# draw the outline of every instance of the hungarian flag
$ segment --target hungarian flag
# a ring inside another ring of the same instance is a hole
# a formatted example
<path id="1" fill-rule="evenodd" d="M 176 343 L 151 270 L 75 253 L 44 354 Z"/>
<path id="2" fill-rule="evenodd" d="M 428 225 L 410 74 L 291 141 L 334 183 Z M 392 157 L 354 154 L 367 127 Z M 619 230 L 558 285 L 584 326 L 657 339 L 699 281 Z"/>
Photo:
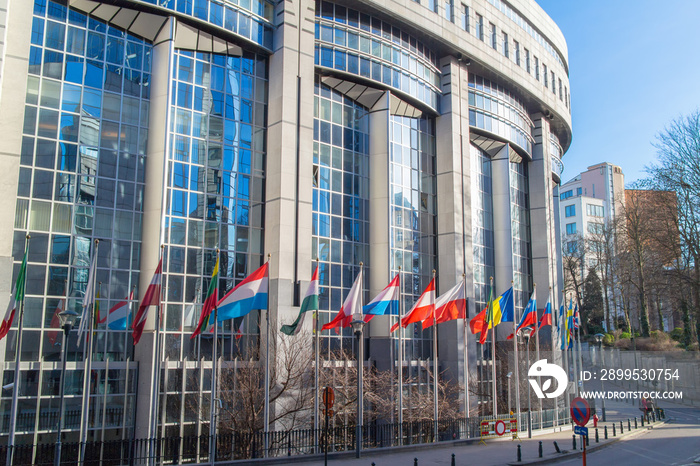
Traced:
<path id="1" fill-rule="evenodd" d="M 203 304 L 199 321 L 191 337 L 191 339 L 213 327 L 214 323 L 214 316 L 211 315 L 212 311 L 215 309 L 218 297 L 218 291 L 219 259 L 218 256 L 214 267 L 206 298 Z"/>
<path id="2" fill-rule="evenodd" d="M 60 331 L 60 319 L 59 314 L 64 311 L 65 301 L 65 297 L 60 299 L 58 304 L 52 317 L 50 324 L 50 328 L 58 330 L 53 330 L 48 332 L 47 335 L 51 346 L 55 346 L 57 343 L 56 341 Z"/>
<path id="3" fill-rule="evenodd" d="M 428 316 L 432 316 L 432 313 L 435 306 L 435 288 L 434 279 L 432 279 L 422 294 L 411 309 L 400 321 L 401 327 L 405 328 L 410 324 L 424 321 Z M 391 328 L 391 332 L 395 331 L 398 327 L 400 323 L 396 323 Z"/>
<path id="4" fill-rule="evenodd" d="M 466 317 L 466 300 L 464 286 L 464 282 L 460 281 L 451 289 L 439 297 L 435 302 L 435 320 L 431 314 L 421 323 L 424 330 L 432 326 L 434 320 L 437 324 Z"/>
<path id="5" fill-rule="evenodd" d="M 308 311 L 319 310 L 319 284 L 318 273 L 319 267 L 317 266 L 312 275 L 310 283 L 302 302 L 299 314 L 295 321 L 290 325 L 283 325 L 280 330 L 287 335 L 295 335 L 299 333 L 302 327 L 305 316 Z"/>
<path id="6" fill-rule="evenodd" d="M 536 326 L 537 321 L 536 302 L 535 292 L 534 290 L 524 312 L 520 322 L 515 330 L 515 334 L 519 333 L 522 329 L 527 328 L 531 328 L 530 335 L 531 336 Z M 513 338 L 514 334 L 510 334 L 507 338 L 509 340 Z"/>
<path id="7" fill-rule="evenodd" d="M 347 296 L 341 308 L 334 319 L 322 327 L 322 331 L 331 329 L 335 329 L 336 333 L 339 333 L 340 329 L 350 326 L 354 315 L 361 315 L 362 311 L 361 303 L 362 287 L 362 268 L 361 268 L 350 291 Z M 365 316 L 365 321 L 374 316 L 372 315 Z"/>
<path id="8" fill-rule="evenodd" d="M 538 330 L 538 331 L 543 327 L 548 325 L 550 326 L 552 325 L 552 321 L 551 304 L 549 300 L 548 301 L 544 309 L 544 311 L 539 323 Z"/>
<path id="9" fill-rule="evenodd" d="M 140 305 L 136 315 L 132 324 L 134 344 L 138 344 L 145 326 L 146 321 L 148 316 L 148 312 L 151 306 L 155 306 L 159 307 L 161 303 L 162 262 L 162 256 L 146 291 L 142 302 Z"/>
<path id="10" fill-rule="evenodd" d="M 23 302 L 24 298 L 27 260 L 27 250 L 25 250 L 24 258 L 21 264 L 17 279 L 13 289 L 5 315 L 0 325 L 0 339 L 4 338 L 8 333 L 11 327 L 18 307 L 18 303 Z"/>

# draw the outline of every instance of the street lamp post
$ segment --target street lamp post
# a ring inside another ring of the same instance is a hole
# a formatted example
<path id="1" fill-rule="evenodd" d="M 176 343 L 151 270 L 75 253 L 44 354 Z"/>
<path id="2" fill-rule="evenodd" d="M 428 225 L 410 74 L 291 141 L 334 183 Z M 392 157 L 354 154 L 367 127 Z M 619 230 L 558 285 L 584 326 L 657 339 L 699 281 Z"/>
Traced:
<path id="1" fill-rule="evenodd" d="M 362 440 L 363 410 L 363 339 L 362 334 L 365 323 L 361 316 L 355 318 L 351 324 L 355 335 L 357 339 L 357 362 L 358 366 L 357 385 L 357 408 L 356 431 L 356 458 L 361 458 Z"/>
<path id="2" fill-rule="evenodd" d="M 511 401 L 511 378 L 513 374 L 512 372 L 508 372 L 507 375 L 508 398 L 508 414 L 510 415 L 512 414 Z"/>
<path id="3" fill-rule="evenodd" d="M 602 342 L 604 335 L 601 333 L 596 333 L 595 338 L 597 343 L 599 356 L 599 367 L 603 368 L 602 367 L 603 362 L 602 357 Z M 602 422 L 606 422 L 605 398 L 606 397 L 602 397 L 602 404 L 601 408 L 602 414 Z M 602 379 L 600 377 L 601 393 L 603 389 L 603 384 Z"/>
<path id="4" fill-rule="evenodd" d="M 59 313 L 60 323 L 64 333 L 63 334 L 61 352 L 61 360 L 62 366 L 60 378 L 59 395 L 58 421 L 54 463 L 55 466 L 60 466 L 61 456 L 61 441 L 63 422 L 64 389 L 65 385 L 66 359 L 66 348 L 69 335 L 72 328 L 78 315 L 74 310 L 68 309 Z"/>
<path id="5" fill-rule="evenodd" d="M 532 428 L 531 405 L 531 394 L 528 386 L 528 415 L 527 419 L 528 425 L 528 438 L 532 438 Z M 527 363 L 527 367 L 530 368 L 530 360 L 529 356 L 530 346 L 529 347 L 530 335 L 528 334 L 523 334 L 525 341 L 526 345 Z"/>

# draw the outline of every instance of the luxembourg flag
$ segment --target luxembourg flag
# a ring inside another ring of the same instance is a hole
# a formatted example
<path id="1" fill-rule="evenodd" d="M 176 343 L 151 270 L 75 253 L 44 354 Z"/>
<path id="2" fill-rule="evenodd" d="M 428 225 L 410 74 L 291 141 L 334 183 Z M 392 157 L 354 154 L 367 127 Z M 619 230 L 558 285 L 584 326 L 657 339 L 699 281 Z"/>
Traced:
<path id="1" fill-rule="evenodd" d="M 435 288 L 434 279 L 432 279 L 422 294 L 411 309 L 400 321 L 401 326 L 404 328 L 410 324 L 424 321 L 429 316 L 431 316 L 435 305 Z M 399 324 L 398 322 L 392 326 L 390 332 L 394 331 L 398 328 Z"/>
<path id="2" fill-rule="evenodd" d="M 433 321 L 438 324 L 453 320 L 466 318 L 466 300 L 464 288 L 464 282 L 460 281 L 452 288 L 442 295 L 438 297 L 435 303 L 435 319 L 430 315 L 423 320 L 422 327 L 424 330 L 433 325 Z"/>
<path id="3" fill-rule="evenodd" d="M 227 320 L 245 316 L 253 310 L 266 310 L 268 298 L 268 261 L 246 278 L 217 302 L 217 321 L 220 322 Z"/>
<path id="4" fill-rule="evenodd" d="M 516 334 L 525 328 L 530 327 L 534 327 L 530 332 L 530 337 L 534 332 L 534 328 L 537 322 L 536 301 L 535 293 L 534 290 L 526 307 L 520 322 L 517 327 L 515 333 Z M 509 340 L 513 338 L 515 334 L 512 334 L 506 338 Z"/>
<path id="5" fill-rule="evenodd" d="M 110 330 L 125 330 L 127 329 L 129 317 L 131 309 L 131 304 L 133 300 L 134 292 L 133 287 L 130 295 L 124 300 L 119 302 L 109 310 L 109 313 L 107 317 L 107 325 Z"/>
<path id="6" fill-rule="evenodd" d="M 399 315 L 399 306 L 400 284 L 399 274 L 397 274 L 391 282 L 369 303 L 363 307 L 362 314 L 381 315 Z"/>
<path id="7" fill-rule="evenodd" d="M 552 319 L 551 304 L 549 300 L 548 301 L 544 309 L 544 311 L 539 323 L 538 332 L 543 327 L 548 325 L 551 326 L 552 324 Z"/>

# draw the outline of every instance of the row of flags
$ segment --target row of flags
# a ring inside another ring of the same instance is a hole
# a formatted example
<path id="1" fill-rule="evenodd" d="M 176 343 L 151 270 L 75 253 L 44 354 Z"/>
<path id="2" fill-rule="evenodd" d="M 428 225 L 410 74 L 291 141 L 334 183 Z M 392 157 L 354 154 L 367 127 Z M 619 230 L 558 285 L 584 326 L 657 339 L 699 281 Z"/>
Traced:
<path id="1" fill-rule="evenodd" d="M 219 262 L 217 258 L 199 319 L 191 338 L 213 331 L 215 323 L 233 319 L 239 334 L 243 318 L 253 310 L 266 310 L 268 300 L 268 261 L 218 300 Z M 421 323 L 423 329 L 452 320 L 466 318 L 466 297 L 464 281 L 460 281 L 445 293 L 436 297 L 434 277 L 410 310 L 391 327 L 390 332 L 413 323 Z M 334 319 L 323 326 L 322 330 L 336 330 L 348 327 L 356 316 L 362 316 L 363 321 L 368 322 L 376 315 L 399 315 L 400 275 L 396 275 L 386 287 L 364 307 L 361 303 L 363 273 L 361 268 L 351 289 Z M 88 284 L 83 301 L 83 317 L 92 310 L 95 314 L 94 323 L 106 323 L 109 329 L 126 330 L 129 323 L 134 292 L 111 308 L 105 317 L 101 318 L 99 312 L 99 292 L 93 292 L 96 257 L 93 256 L 88 275 Z M 470 321 L 469 326 L 472 334 L 480 333 L 480 343 L 484 343 L 489 330 L 503 322 L 514 322 L 513 286 L 494 299 L 492 286 L 487 306 Z M 135 345 L 139 343 L 151 306 L 160 308 L 162 275 L 162 262 L 161 258 L 131 325 Z M 307 312 L 319 310 L 319 270 L 318 265 L 312 275 L 311 281 L 301 304 L 299 315 L 293 323 L 281 327 L 281 332 L 290 335 L 298 334 L 302 326 Z M 534 291 L 514 332 L 529 331 L 530 336 L 544 327 L 552 324 L 551 304 L 548 300 L 538 324 Z M 0 339 L 6 335 L 10 328 L 19 302 L 23 299 L 27 258 L 25 254 L 7 311 L 0 325 Z M 564 303 L 560 308 L 560 322 L 565 328 L 562 334 L 561 348 L 571 348 L 573 344 L 573 332 L 581 324 L 577 305 L 575 310 L 571 301 L 565 317 Z M 58 314 L 66 307 L 63 301 L 58 305 L 51 322 L 51 328 L 59 328 Z M 78 328 L 79 340 L 87 331 L 88 319 L 83 318 Z M 194 305 L 191 305 L 184 319 L 191 323 L 194 319 Z M 48 334 L 54 344 L 58 331 Z"/>

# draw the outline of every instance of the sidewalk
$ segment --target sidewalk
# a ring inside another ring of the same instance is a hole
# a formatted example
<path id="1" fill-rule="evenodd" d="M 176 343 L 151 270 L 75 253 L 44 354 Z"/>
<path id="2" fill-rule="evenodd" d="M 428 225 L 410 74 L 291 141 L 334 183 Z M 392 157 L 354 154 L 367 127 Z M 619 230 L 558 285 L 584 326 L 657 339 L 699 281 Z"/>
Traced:
<path id="1" fill-rule="evenodd" d="M 433 465 L 450 465 L 454 453 L 456 465 L 478 464 L 482 466 L 513 464 L 541 464 L 565 458 L 564 454 L 556 453 L 553 441 L 557 443 L 561 451 L 565 450 L 572 454 L 579 454 L 572 450 L 572 429 L 570 425 L 557 427 L 557 433 L 549 429 L 533 432 L 533 439 L 527 439 L 527 432 L 523 432 L 522 441 L 507 439 L 488 439 L 486 445 L 480 444 L 478 439 L 449 442 L 442 442 L 433 446 L 429 445 L 412 446 L 365 450 L 360 459 L 355 459 L 355 451 L 329 454 L 329 464 L 337 464 L 357 466 L 369 466 L 373 464 L 377 466 L 411 466 L 416 459 L 418 466 Z M 606 402 L 606 411 L 607 423 L 599 422 L 599 431 L 600 443 L 595 444 L 595 432 L 592 421 L 588 423 L 590 440 L 589 451 L 612 443 L 624 438 L 634 437 L 647 431 L 647 424 L 643 429 L 639 423 L 638 428 L 634 429 L 634 417 L 639 418 L 641 413 L 636 405 L 617 402 Z M 324 465 L 323 457 L 314 455 L 305 459 L 292 457 L 275 461 L 257 460 L 235 463 L 256 465 L 274 463 L 279 464 L 295 462 L 315 466 Z M 522 462 L 517 463 L 517 446 L 520 445 Z M 608 425 L 609 439 L 604 441 L 604 425 Z M 616 422 L 616 437 L 612 436 L 612 422 Z M 539 458 L 539 442 L 543 445 L 543 458 Z M 623 421 L 624 434 L 620 434 L 619 421 Z M 628 431 L 627 418 L 631 419 L 632 431 Z M 581 436 L 576 436 L 577 447 L 580 448 Z"/>

